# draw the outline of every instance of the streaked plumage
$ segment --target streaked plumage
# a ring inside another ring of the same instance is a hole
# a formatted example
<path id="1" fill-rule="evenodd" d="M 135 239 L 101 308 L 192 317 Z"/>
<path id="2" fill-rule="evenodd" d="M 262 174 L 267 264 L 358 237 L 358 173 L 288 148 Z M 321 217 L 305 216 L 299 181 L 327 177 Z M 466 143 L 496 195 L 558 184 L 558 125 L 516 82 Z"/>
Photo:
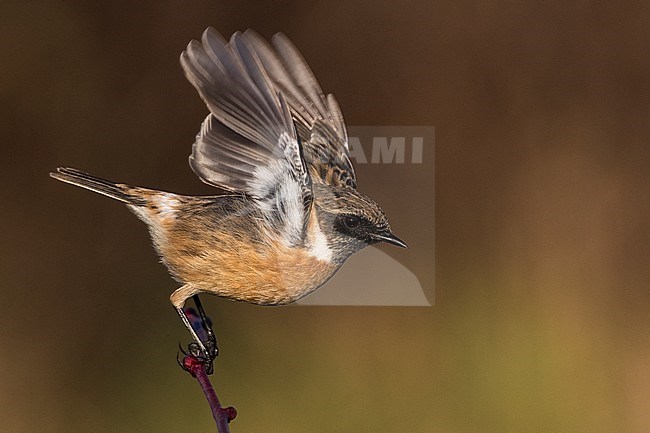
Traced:
<path id="1" fill-rule="evenodd" d="M 189 164 L 202 181 L 232 193 L 227 195 L 194 197 L 119 184 L 95 177 L 75 169 L 61 168 L 51 174 L 54 178 L 92 190 L 123 202 L 148 225 L 156 250 L 174 278 L 183 285 L 170 298 L 183 318 L 182 308 L 186 299 L 199 293 L 210 293 L 232 299 L 260 304 L 282 304 L 294 301 L 324 284 L 351 254 L 370 244 L 385 241 L 401 246 L 406 245 L 393 235 L 383 210 L 372 200 L 356 190 L 356 179 L 350 159 L 346 129 L 340 109 L 333 95 L 325 95 L 302 56 L 284 34 L 275 35 L 269 43 L 252 31 L 236 32 L 228 43 L 211 27 L 204 32 L 201 42 L 192 41 L 181 55 L 181 64 L 186 75 L 209 109 L 192 148 Z"/>

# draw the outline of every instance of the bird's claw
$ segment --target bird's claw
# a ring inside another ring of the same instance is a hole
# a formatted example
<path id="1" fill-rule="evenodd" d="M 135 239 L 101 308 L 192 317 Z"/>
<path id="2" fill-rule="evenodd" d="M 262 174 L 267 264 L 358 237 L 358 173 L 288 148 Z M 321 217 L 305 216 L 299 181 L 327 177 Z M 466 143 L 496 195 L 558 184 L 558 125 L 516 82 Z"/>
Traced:
<path id="1" fill-rule="evenodd" d="M 184 356 L 182 359 L 181 367 L 190 372 L 190 367 L 194 368 L 199 364 L 204 365 L 207 373 L 212 375 L 213 369 L 213 361 L 219 355 L 218 347 L 215 335 L 211 327 L 212 321 L 205 313 L 197 295 L 193 297 L 196 305 L 196 309 L 189 307 L 176 309 L 195 340 L 187 346 L 187 351 L 180 349 Z"/>
<path id="2" fill-rule="evenodd" d="M 185 370 L 192 373 L 190 366 L 196 363 L 199 363 L 203 365 L 207 374 L 213 374 L 213 363 L 215 356 L 205 353 L 198 343 L 193 342 L 188 345 L 187 352 L 180 350 L 185 355 L 181 358 L 179 353 L 177 360 L 180 366 Z M 191 362 L 187 360 L 191 358 Z"/>

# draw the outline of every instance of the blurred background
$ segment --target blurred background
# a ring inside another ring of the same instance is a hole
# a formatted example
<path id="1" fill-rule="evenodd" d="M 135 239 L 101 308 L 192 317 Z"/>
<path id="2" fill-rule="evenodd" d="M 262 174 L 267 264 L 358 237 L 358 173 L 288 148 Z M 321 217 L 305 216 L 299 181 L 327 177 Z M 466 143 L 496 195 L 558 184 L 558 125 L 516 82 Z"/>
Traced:
<path id="1" fill-rule="evenodd" d="M 301 48 L 326 92 L 335 92 L 349 125 L 433 125 L 436 129 L 435 194 L 435 246 L 432 206 L 423 206 L 434 187 L 412 179 L 409 169 L 390 166 L 385 177 L 373 176 L 371 164 L 357 166 L 360 188 L 382 203 L 399 235 L 410 243 L 411 250 L 382 249 L 417 274 L 433 307 L 258 307 L 205 297 L 222 348 L 213 380 L 223 403 L 236 406 L 240 414 L 231 427 L 236 432 L 410 432 L 491 431 L 641 432 L 650 430 L 649 210 L 650 70 L 650 4 L 642 2 L 391 2 L 81 1 L 1 1 L 0 6 L 0 141 L 2 145 L 0 177 L 0 296 L 4 304 L 0 320 L 0 430 L 11 432 L 215 431 L 209 410 L 197 384 L 176 365 L 177 343 L 188 339 L 167 298 L 176 286 L 156 258 L 143 225 L 118 203 L 48 179 L 48 171 L 65 164 L 116 180 L 189 194 L 211 194 L 186 165 L 190 147 L 206 109 L 183 75 L 177 59 L 185 45 L 211 24 L 224 34 L 251 27 L 267 37 L 282 30 Z"/>

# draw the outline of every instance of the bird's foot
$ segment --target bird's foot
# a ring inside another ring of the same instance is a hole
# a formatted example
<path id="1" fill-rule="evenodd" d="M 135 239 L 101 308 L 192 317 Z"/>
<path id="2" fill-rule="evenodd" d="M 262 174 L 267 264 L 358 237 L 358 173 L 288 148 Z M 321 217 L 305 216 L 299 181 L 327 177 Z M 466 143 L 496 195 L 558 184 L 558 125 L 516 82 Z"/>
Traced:
<path id="1" fill-rule="evenodd" d="M 207 347 L 203 347 L 196 342 L 191 342 L 185 351 L 179 344 L 179 353 L 177 357 L 177 361 L 180 367 L 194 376 L 195 372 L 193 371 L 197 364 L 203 365 L 207 374 L 210 375 L 214 372 L 213 363 L 216 356 L 216 351 Z"/>
<path id="2" fill-rule="evenodd" d="M 203 347 L 196 342 L 191 342 L 188 346 L 189 353 L 198 358 L 208 359 L 211 363 L 219 354 L 217 345 L 215 339 L 209 339 L 206 341 L 202 341 Z"/>
<path id="3" fill-rule="evenodd" d="M 185 356 L 184 361 L 189 355 L 198 362 L 204 364 L 208 374 L 212 374 L 213 370 L 213 360 L 217 357 L 219 352 L 216 338 L 214 333 L 211 328 L 211 320 L 205 314 L 201 308 L 198 313 L 192 308 L 185 308 L 184 313 L 188 320 L 191 327 L 194 331 L 193 336 L 196 340 L 189 344 L 187 351 L 180 350 Z M 189 371 L 185 365 L 185 362 L 178 362 L 182 367 Z"/>

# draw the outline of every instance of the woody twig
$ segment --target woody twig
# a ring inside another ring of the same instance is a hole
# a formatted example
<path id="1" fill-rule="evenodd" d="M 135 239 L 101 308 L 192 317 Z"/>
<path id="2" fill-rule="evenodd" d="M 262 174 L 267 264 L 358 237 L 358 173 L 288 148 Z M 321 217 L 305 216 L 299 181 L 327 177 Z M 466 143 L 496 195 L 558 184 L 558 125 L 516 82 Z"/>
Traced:
<path id="1" fill-rule="evenodd" d="M 212 368 L 211 361 L 205 360 L 195 354 L 195 349 L 191 343 L 187 353 L 184 352 L 184 356 L 180 362 L 182 368 L 187 371 L 198 381 L 211 409 L 213 417 L 216 423 L 218 433 L 230 433 L 229 424 L 237 415 L 236 409 L 233 406 L 224 408 L 221 404 L 216 392 L 208 376 L 208 372 L 212 372 Z M 202 322 L 197 314 L 191 308 L 186 310 L 186 313 L 198 335 L 203 339 L 206 335 L 206 331 Z"/>

